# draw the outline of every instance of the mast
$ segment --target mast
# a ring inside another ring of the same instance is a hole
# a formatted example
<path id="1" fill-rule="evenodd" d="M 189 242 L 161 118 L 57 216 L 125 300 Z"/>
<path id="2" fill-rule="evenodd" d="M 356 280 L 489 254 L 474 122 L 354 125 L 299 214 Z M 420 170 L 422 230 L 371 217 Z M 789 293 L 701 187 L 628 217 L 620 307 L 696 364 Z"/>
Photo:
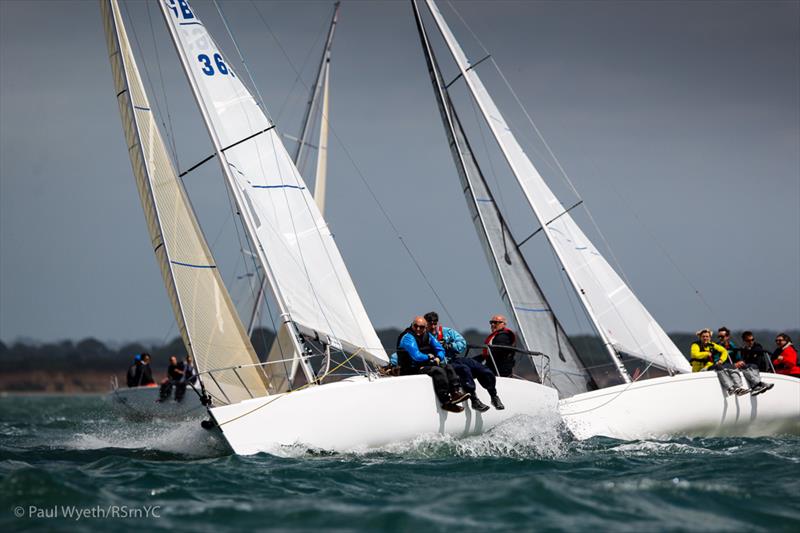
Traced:
<path id="1" fill-rule="evenodd" d="M 448 94 L 416 2 L 412 2 L 419 35 L 437 102 L 467 203 L 478 234 L 497 282 L 501 297 L 515 321 L 524 344 L 528 349 L 542 351 L 550 356 L 551 370 L 550 381 L 563 397 L 587 391 L 593 382 L 577 352 L 567 336 L 530 270 L 498 207 L 475 158 Z M 540 365 L 534 364 L 541 377 L 544 373 Z"/>
<path id="2" fill-rule="evenodd" d="M 337 1 L 334 5 L 334 9 L 325 44 L 315 80 L 307 105 L 303 121 L 303 125 L 293 159 L 295 164 L 299 166 L 305 151 L 313 120 L 312 112 L 323 85 L 323 80 L 327 81 L 327 76 L 325 75 L 326 67 L 329 65 L 333 41 L 334 34 L 338 20 L 338 16 L 341 2 Z M 323 119 L 327 116 L 323 114 Z"/>
<path id="3" fill-rule="evenodd" d="M 426 0 L 427 5 L 453 57 L 458 65 L 461 75 L 465 80 L 469 89 L 509 166 L 519 181 L 520 176 L 532 170 L 538 177 L 538 173 L 527 158 L 480 80 L 458 44 L 433 0 Z M 602 341 L 605 348 L 623 380 L 630 382 L 630 377 L 613 345 L 612 341 L 597 316 L 583 289 L 577 281 L 571 266 L 565 259 L 560 246 L 555 241 L 549 225 L 551 221 L 543 215 L 537 203 L 530 197 L 531 191 L 523 185 L 523 190 L 527 196 L 533 212 L 540 222 L 542 231 L 561 264 L 568 279 Z M 531 168 L 526 168 L 525 161 Z"/>

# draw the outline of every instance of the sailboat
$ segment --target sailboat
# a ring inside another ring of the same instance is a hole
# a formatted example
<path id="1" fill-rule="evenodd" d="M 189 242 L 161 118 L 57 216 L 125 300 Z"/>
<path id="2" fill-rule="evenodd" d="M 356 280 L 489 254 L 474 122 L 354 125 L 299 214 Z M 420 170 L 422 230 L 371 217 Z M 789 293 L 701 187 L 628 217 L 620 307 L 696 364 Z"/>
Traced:
<path id="1" fill-rule="evenodd" d="M 691 373 L 690 364 L 650 313 L 579 227 L 570 213 L 577 205 L 564 207 L 523 150 L 477 73 L 480 61 L 470 62 L 445 20 L 434 0 L 423 0 L 459 71 L 453 81 L 444 81 L 424 26 L 417 0 L 411 2 L 439 110 L 470 213 L 503 300 L 526 348 L 549 354 L 549 384 L 560 392 L 559 411 L 569 430 L 579 439 L 601 436 L 630 440 L 685 436 L 800 434 L 800 380 L 776 374 L 762 374 L 763 381 L 775 387 L 766 394 L 755 396 L 725 395 L 714 372 Z M 520 250 L 525 241 L 540 234 L 547 241 L 578 300 L 600 338 L 620 384 L 597 389 L 597 382 L 565 333 Z M 522 241 L 515 240 L 475 158 L 448 92 L 452 83 L 464 80 L 470 96 L 507 163 L 540 228 Z M 660 377 L 633 379 L 622 358 L 644 361 L 650 368 L 661 369 Z"/>
<path id="2" fill-rule="evenodd" d="M 470 435 L 484 432 L 517 415 L 549 418 L 557 412 L 557 391 L 536 382 L 499 377 L 497 387 L 508 408 L 501 411 L 449 413 L 440 409 L 428 376 L 382 377 L 376 370 L 388 360 L 324 218 L 268 116 L 229 63 L 187 0 L 159 0 L 160 9 L 214 148 L 214 154 L 201 163 L 216 159 L 278 311 L 280 325 L 266 362 L 259 361 L 229 295 L 159 131 L 125 29 L 117 0 L 101 0 L 101 9 L 117 99 L 131 161 L 152 244 L 187 352 L 193 356 L 199 373 L 200 397 L 209 417 L 205 426 L 216 432 L 236 454 L 252 454 L 294 444 L 333 451 L 370 447 L 409 440 L 425 434 Z"/>

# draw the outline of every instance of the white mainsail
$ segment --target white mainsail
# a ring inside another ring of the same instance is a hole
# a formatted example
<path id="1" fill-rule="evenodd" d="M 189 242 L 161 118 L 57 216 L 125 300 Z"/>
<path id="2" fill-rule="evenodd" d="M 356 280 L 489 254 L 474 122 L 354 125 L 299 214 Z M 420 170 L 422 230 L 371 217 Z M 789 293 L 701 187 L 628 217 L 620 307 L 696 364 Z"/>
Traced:
<path id="1" fill-rule="evenodd" d="M 267 395 L 267 382 L 254 351 L 244 331 L 203 236 L 182 185 L 173 167 L 155 120 L 127 37 L 117 0 L 101 0 L 101 9 L 118 102 L 132 165 L 151 240 L 187 351 L 192 355 L 198 372 L 244 366 L 235 370 L 222 370 L 214 373 L 214 377 L 201 376 L 204 388 L 212 397 L 216 405 L 238 402 L 252 397 Z"/>
<path id="2" fill-rule="evenodd" d="M 540 376 L 556 388 L 561 396 L 566 397 L 591 390 L 593 382 L 578 354 L 555 315 L 534 277 L 507 225 L 475 158 L 445 85 L 416 4 L 414 4 L 414 12 L 433 87 L 470 214 L 485 252 L 502 299 L 514 321 L 525 348 L 547 354 L 549 360 L 533 359 Z M 549 377 L 546 367 L 549 361 Z"/>
<path id="3" fill-rule="evenodd" d="M 385 363 L 387 358 L 365 310 L 327 225 L 272 124 L 248 90 L 225 60 L 220 50 L 186 0 L 160 0 L 162 12 L 203 116 L 225 175 L 279 305 L 285 322 L 291 321 L 304 333 L 318 336 L 334 346 L 341 345 L 349 351 L 356 351 L 377 363 Z"/>
<path id="4" fill-rule="evenodd" d="M 544 233 L 555 252 L 576 292 L 615 361 L 618 353 L 625 353 L 669 369 L 684 372 L 690 371 L 689 364 L 679 350 L 626 284 L 587 238 L 545 182 L 521 147 L 445 21 L 434 0 L 425 0 L 431 13 L 477 104 L 542 227 Z M 625 376 L 624 368 L 619 365 L 621 373 Z"/>

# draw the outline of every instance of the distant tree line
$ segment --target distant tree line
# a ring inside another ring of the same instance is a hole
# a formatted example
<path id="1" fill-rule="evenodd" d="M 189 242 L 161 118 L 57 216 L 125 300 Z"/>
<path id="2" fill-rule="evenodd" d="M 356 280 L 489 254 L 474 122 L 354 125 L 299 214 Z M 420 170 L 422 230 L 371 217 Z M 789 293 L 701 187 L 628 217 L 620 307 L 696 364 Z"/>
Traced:
<path id="1" fill-rule="evenodd" d="M 135 354 L 147 352 L 152 356 L 154 371 L 165 370 L 169 356 L 175 355 L 181 358 L 187 354 L 181 337 L 177 337 L 159 347 L 135 342 L 126 344 L 117 349 L 111 348 L 95 338 L 88 338 L 75 342 L 70 340 L 48 343 L 15 342 L 7 345 L 0 340 L 0 373 L 14 373 L 34 371 L 57 372 L 79 372 L 83 370 L 102 371 L 112 373 L 124 371 L 132 362 Z M 571 337 L 573 343 L 587 364 L 607 360 L 602 346 L 597 337 L 590 335 L 576 335 Z M 256 329 L 251 339 L 259 358 L 264 361 L 275 334 L 269 329 Z M 388 354 L 393 352 L 401 329 L 378 329 L 378 335 Z M 669 335 L 681 351 L 688 353 L 690 344 L 696 339 L 693 333 L 674 333 Z M 773 338 L 779 332 L 766 330 L 753 331 L 758 341 L 767 349 L 772 350 L 774 346 Z M 470 344 L 478 345 L 482 343 L 487 332 L 470 329 L 462 332 Z M 800 330 L 786 331 L 793 339 L 800 340 Z M 734 339 L 738 342 L 741 331 L 734 331 Z"/>

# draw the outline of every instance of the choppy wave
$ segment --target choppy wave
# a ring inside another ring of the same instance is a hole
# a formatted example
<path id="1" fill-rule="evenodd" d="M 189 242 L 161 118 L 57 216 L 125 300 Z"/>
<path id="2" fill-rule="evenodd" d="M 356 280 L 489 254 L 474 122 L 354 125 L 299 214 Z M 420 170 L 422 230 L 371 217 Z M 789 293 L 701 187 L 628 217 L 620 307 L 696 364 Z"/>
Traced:
<path id="1" fill-rule="evenodd" d="M 576 531 L 597 530 L 794 530 L 800 520 L 800 506 L 782 504 L 781 495 L 800 495 L 797 478 L 799 438 L 721 439 L 680 439 L 664 442 L 622 442 L 609 439 L 573 440 L 558 421 L 517 417 L 486 434 L 461 440 L 435 434 L 374 450 L 354 450 L 338 454 L 314 452 L 302 446 L 283 448 L 272 453 L 245 457 L 230 455 L 224 445 L 194 422 L 129 423 L 110 414 L 96 397 L 0 398 L 0 529 L 138 529 L 149 527 L 226 531 L 272 528 L 285 529 L 475 530 L 548 529 Z M 159 506 L 161 518 L 105 522 L 95 519 L 73 523 L 16 518 L 8 511 L 20 505 Z"/>

